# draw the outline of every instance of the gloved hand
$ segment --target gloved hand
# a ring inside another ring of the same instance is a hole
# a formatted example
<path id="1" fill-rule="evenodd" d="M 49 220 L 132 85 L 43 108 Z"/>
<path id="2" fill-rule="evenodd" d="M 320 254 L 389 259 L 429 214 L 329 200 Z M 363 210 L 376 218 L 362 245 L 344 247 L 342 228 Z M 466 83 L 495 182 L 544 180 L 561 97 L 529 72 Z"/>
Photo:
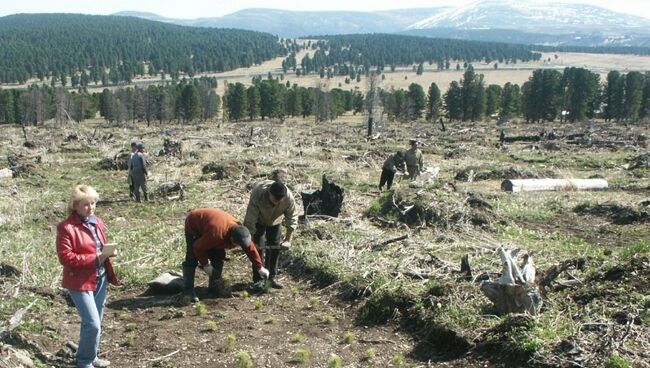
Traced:
<path id="1" fill-rule="evenodd" d="M 280 249 L 283 250 L 288 250 L 291 246 L 291 242 L 289 241 L 283 241 L 280 245 Z"/>
<path id="2" fill-rule="evenodd" d="M 266 280 L 268 279 L 270 274 L 269 270 L 264 267 L 261 267 L 258 271 L 259 275 L 262 279 Z"/>
<path id="3" fill-rule="evenodd" d="M 213 272 L 213 266 L 211 264 L 207 264 L 207 265 L 201 267 L 204 272 L 209 276 L 211 276 Z"/>

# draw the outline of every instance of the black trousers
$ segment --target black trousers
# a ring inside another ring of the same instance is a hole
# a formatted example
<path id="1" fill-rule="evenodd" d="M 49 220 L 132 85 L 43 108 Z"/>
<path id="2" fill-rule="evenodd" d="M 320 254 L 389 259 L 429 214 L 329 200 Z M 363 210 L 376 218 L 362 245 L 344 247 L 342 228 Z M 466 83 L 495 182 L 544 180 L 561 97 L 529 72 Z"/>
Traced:
<path id="1" fill-rule="evenodd" d="M 196 268 L 198 265 L 198 261 L 194 253 L 193 246 L 194 243 L 198 238 L 192 235 L 185 233 L 186 245 L 185 261 L 183 263 L 183 268 Z M 208 252 L 208 256 L 213 267 L 216 276 L 220 277 L 225 259 L 226 254 L 224 249 L 212 249 Z"/>
<path id="2" fill-rule="evenodd" d="M 387 185 L 387 189 L 390 190 L 391 187 L 393 182 L 394 177 L 396 172 L 394 171 L 389 170 L 385 169 L 382 169 L 381 177 L 380 178 L 379 188 L 381 191 L 385 183 Z"/>
<path id="3" fill-rule="evenodd" d="M 281 237 L 280 224 L 272 226 L 268 226 L 259 224 L 256 224 L 255 233 L 253 237 L 253 241 L 257 246 L 260 251 L 260 255 L 264 261 L 265 267 L 269 270 L 270 278 L 274 278 L 278 272 L 278 264 L 280 252 L 280 249 L 263 249 L 268 246 L 279 246 L 281 243 Z M 253 281 L 256 282 L 261 280 L 258 271 L 253 267 Z"/>

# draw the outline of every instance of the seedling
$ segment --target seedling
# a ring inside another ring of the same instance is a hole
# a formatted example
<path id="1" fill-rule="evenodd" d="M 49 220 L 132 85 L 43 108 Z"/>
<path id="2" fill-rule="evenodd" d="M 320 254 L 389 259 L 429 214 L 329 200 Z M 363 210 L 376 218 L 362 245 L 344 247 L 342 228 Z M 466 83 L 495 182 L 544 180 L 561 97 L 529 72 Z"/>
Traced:
<path id="1" fill-rule="evenodd" d="M 309 349 L 303 348 L 298 348 L 295 353 L 296 357 L 296 362 L 300 363 L 301 364 L 305 364 L 309 362 L 311 355 L 311 353 Z"/>
<path id="2" fill-rule="evenodd" d="M 249 353 L 244 351 L 240 351 L 237 355 L 237 364 L 239 368 L 252 368 L 253 366 L 253 362 L 251 357 Z"/>
<path id="3" fill-rule="evenodd" d="M 196 312 L 198 316 L 202 316 L 207 314 L 207 309 L 206 305 L 200 302 L 197 302 L 194 307 Z"/>
<path id="4" fill-rule="evenodd" d="M 396 366 L 397 367 L 403 367 L 405 364 L 405 358 L 402 353 L 397 352 L 399 353 L 394 354 L 391 360 L 392 364 Z"/>
<path id="5" fill-rule="evenodd" d="M 355 337 L 354 333 L 347 331 L 349 332 L 346 332 L 343 338 L 343 343 L 348 344 L 350 344 L 354 342 L 355 341 Z"/>
<path id="6" fill-rule="evenodd" d="M 224 347 L 224 351 L 231 351 L 235 346 L 237 341 L 237 337 L 233 334 L 229 334 L 226 338 L 225 346 Z"/>
<path id="7" fill-rule="evenodd" d="M 369 361 L 373 360 L 376 356 L 377 350 L 374 348 L 370 348 L 366 350 L 365 356 L 365 360 Z"/>
<path id="8" fill-rule="evenodd" d="M 322 323 L 327 324 L 329 325 L 334 323 L 335 322 L 335 318 L 333 316 L 329 315 L 324 315 L 322 318 Z"/>
<path id="9" fill-rule="evenodd" d="M 342 358 L 339 356 L 335 354 L 331 354 L 329 359 L 328 362 L 328 368 L 341 368 L 342 366 Z"/>
<path id="10" fill-rule="evenodd" d="M 205 324 L 207 329 L 212 332 L 216 332 L 218 329 L 218 323 L 212 320 L 209 320 L 205 322 Z"/>
<path id="11" fill-rule="evenodd" d="M 300 333 L 294 333 L 290 338 L 290 342 L 293 343 L 300 343 L 304 342 L 305 338 L 305 336 Z"/>

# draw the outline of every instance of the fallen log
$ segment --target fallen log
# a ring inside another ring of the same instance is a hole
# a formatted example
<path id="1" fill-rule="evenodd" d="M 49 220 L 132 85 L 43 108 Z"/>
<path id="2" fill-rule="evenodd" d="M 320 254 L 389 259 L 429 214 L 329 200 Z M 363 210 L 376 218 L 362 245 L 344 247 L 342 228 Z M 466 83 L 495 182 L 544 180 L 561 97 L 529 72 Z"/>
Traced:
<path id="1" fill-rule="evenodd" d="M 530 191 L 564 190 L 576 190 L 599 189 L 608 189 L 608 182 L 604 179 L 507 179 L 502 182 L 501 187 L 503 191 L 515 192 Z"/>

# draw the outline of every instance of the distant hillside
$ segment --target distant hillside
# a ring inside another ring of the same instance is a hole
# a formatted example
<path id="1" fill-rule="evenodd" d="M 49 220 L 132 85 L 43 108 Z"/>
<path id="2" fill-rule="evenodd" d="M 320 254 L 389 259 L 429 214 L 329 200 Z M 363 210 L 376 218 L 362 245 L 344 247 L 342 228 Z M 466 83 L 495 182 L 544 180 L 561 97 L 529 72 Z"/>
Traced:
<path id="1" fill-rule="evenodd" d="M 373 12 L 336 11 L 296 11 L 256 8 L 245 9 L 222 17 L 191 19 L 193 20 L 166 18 L 147 13 L 143 14 L 135 12 L 120 12 L 115 15 L 126 15 L 172 23 L 191 26 L 244 29 L 270 33 L 283 37 L 293 38 L 312 35 L 367 33 L 390 33 L 402 31 L 411 24 L 444 11 L 448 7 L 440 7 L 436 8 L 409 9 Z"/>
<path id="2" fill-rule="evenodd" d="M 581 32 L 557 34 L 538 33 L 507 29 L 465 29 L 440 27 L 438 28 L 416 29 L 408 30 L 400 33 L 405 35 L 478 41 L 487 42 L 501 42 L 521 44 L 529 44 L 577 50 L 582 48 L 583 52 L 595 52 L 600 48 L 602 52 L 621 53 L 638 53 L 638 48 L 650 48 L 650 34 L 631 32 L 625 35 Z M 642 54 L 647 54 L 650 50 L 642 50 Z M 590 48 L 589 50 L 583 48 Z"/>
<path id="3" fill-rule="evenodd" d="M 650 19 L 612 11 L 592 5 L 542 2 L 531 0 L 479 0 L 463 6 L 364 12 L 325 11 L 319 12 L 301 12 L 273 9 L 246 9 L 221 17 L 187 20 L 166 18 L 147 13 L 141 14 L 130 12 L 119 13 L 165 22 L 192 26 L 215 27 L 228 27 L 260 31 L 291 38 L 307 36 L 370 33 L 402 33 L 430 37 L 443 37 L 472 40 L 562 46 L 600 47 L 605 46 L 650 46 Z"/>
<path id="4" fill-rule="evenodd" d="M 132 17 L 98 16 L 75 14 L 19 14 L 0 18 L 0 83 L 23 82 L 32 77 L 42 79 L 51 75 L 61 80 L 69 77 L 71 83 L 78 82 L 83 85 L 91 81 L 115 82 L 130 81 L 135 75 L 164 73 L 174 76 L 181 72 L 191 75 L 206 71 L 221 71 L 254 65 L 277 56 L 287 55 L 286 49 L 273 35 L 243 30 L 187 27 L 151 21 Z"/>
<path id="5" fill-rule="evenodd" d="M 282 64 L 285 69 L 299 69 L 300 74 L 318 73 L 322 75 L 349 75 L 352 80 L 359 74 L 368 74 L 375 71 L 381 71 L 389 67 L 393 69 L 398 66 L 410 66 L 417 65 L 415 71 L 424 67 L 423 63 L 436 64 L 439 70 L 449 69 L 459 61 L 471 62 L 506 63 L 521 61 L 540 60 L 541 54 L 532 51 L 531 46 L 489 42 L 482 42 L 462 40 L 436 39 L 420 37 L 384 34 L 361 34 L 357 35 L 342 35 L 324 36 L 316 44 L 316 50 L 312 56 L 306 55 L 298 62 L 292 53 Z"/>

